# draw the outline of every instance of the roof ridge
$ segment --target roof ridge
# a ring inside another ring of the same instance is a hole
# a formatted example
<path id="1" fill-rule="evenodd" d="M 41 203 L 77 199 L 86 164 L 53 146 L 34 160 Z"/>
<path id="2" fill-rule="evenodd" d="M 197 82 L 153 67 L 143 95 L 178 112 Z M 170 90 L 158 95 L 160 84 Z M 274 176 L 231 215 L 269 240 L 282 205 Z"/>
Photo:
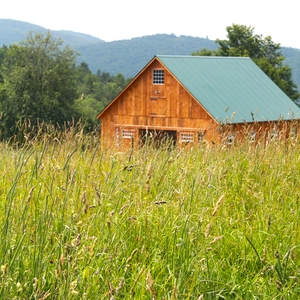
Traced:
<path id="1" fill-rule="evenodd" d="M 162 54 L 164 55 L 155 55 L 155 57 L 159 58 L 163 57 L 164 58 L 183 58 L 206 59 L 246 59 L 248 60 L 252 58 L 248 57 L 244 57 L 228 56 L 202 56 L 184 55 L 166 55 Z"/>

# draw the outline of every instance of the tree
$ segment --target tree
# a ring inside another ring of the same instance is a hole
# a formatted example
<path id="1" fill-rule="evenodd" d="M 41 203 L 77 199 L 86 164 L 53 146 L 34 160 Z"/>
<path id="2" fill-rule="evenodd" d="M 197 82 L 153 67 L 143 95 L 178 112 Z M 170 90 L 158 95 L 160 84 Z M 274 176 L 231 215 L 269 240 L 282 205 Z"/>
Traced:
<path id="1" fill-rule="evenodd" d="M 25 119 L 29 120 L 33 126 L 42 121 L 49 123 L 60 125 L 74 117 L 73 103 L 76 98 L 76 85 L 75 62 L 76 56 L 75 52 L 67 47 L 62 48 L 62 41 L 53 39 L 49 33 L 45 34 L 47 35 L 30 33 L 25 41 L 18 45 L 13 45 L 5 52 L 5 56 L 1 71 L 2 79 L 0 83 L 0 106 L 1 110 L 0 125 L 2 137 L 8 137 L 14 133 L 16 122 L 21 119 Z"/>
<path id="2" fill-rule="evenodd" d="M 102 73 L 100 69 L 95 75 L 91 72 L 87 63 L 83 62 L 76 67 L 77 85 L 77 91 L 78 97 L 75 101 L 75 108 L 77 112 L 78 112 L 83 123 L 89 127 L 92 128 L 98 125 L 99 121 L 95 118 L 102 110 L 106 105 L 110 103 L 121 90 L 128 84 L 131 79 L 125 79 L 123 75 L 119 73 L 114 76 L 107 72 L 103 72 Z"/>
<path id="3" fill-rule="evenodd" d="M 206 49 L 208 48 L 205 48 L 201 49 L 192 53 L 192 55 L 197 56 L 219 56 L 219 52 L 214 50 Z"/>
<path id="4" fill-rule="evenodd" d="M 5 55 L 8 48 L 6 47 L 8 46 L 3 45 L 2 49 L 1 47 L 0 50 L 0 66 L 1 66 L 4 60 Z"/>
<path id="5" fill-rule="evenodd" d="M 283 63 L 285 58 L 282 54 L 280 50 L 281 49 L 280 44 L 273 42 L 270 36 L 263 38 L 263 35 L 254 34 L 254 27 L 242 25 L 234 24 L 231 26 L 226 27 L 228 40 L 223 40 L 217 39 L 216 41 L 219 45 L 218 51 L 203 49 L 202 50 L 192 53 L 192 55 L 204 56 L 227 56 L 250 57 L 286 94 L 288 96 L 294 101 L 299 99 L 300 95 L 297 90 L 297 86 L 292 79 L 292 69 Z"/>

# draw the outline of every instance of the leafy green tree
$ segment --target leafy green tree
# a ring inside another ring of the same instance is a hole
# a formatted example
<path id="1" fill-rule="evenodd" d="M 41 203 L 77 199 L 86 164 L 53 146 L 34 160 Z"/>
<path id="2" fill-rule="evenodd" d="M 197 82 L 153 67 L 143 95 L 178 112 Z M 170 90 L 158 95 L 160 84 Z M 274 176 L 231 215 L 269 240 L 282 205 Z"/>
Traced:
<path id="1" fill-rule="evenodd" d="M 62 48 L 62 41 L 53 39 L 49 33 L 45 34 L 47 35 L 30 33 L 25 41 L 18 45 L 12 45 L 6 52 L 1 72 L 2 78 L 2 83 L 0 83 L 0 106 L 1 110 L 0 125 L 2 137 L 7 137 L 13 134 L 15 129 L 15 125 L 18 120 L 26 119 L 31 121 L 32 127 L 42 120 L 47 123 L 60 124 L 72 119 L 74 116 L 73 104 L 77 96 L 75 66 L 76 56 L 75 52 L 67 47 Z"/>
<path id="2" fill-rule="evenodd" d="M 83 62 L 76 68 L 77 80 L 77 91 L 78 97 L 76 101 L 74 106 L 80 117 L 83 123 L 90 127 L 97 126 L 99 122 L 95 118 L 99 113 L 110 101 L 114 99 L 117 94 L 126 86 L 131 79 L 125 79 L 123 75 L 119 73 L 115 76 L 111 75 L 107 72 L 102 72 L 99 70 L 95 75 L 91 72 L 87 63 Z"/>
<path id="3" fill-rule="evenodd" d="M 1 49 L 0 47 L 0 67 L 3 63 L 4 59 L 7 49 L 8 49 L 7 46 L 4 45 Z"/>
<path id="4" fill-rule="evenodd" d="M 205 48 L 203 48 L 201 49 L 196 51 L 192 53 L 192 55 L 197 56 L 219 56 L 219 52 L 218 51 Z"/>
<path id="5" fill-rule="evenodd" d="M 227 32 L 227 38 L 229 39 L 223 40 L 217 39 L 216 41 L 219 45 L 218 50 L 211 50 L 205 49 L 192 53 L 192 55 L 205 56 L 228 56 L 249 57 L 283 90 L 293 101 L 298 100 L 300 96 L 297 89 L 297 85 L 292 81 L 292 69 L 283 63 L 285 58 L 282 54 L 280 50 L 281 49 L 280 44 L 273 42 L 270 36 L 263 38 L 263 35 L 254 34 L 254 27 L 249 26 L 234 24 L 226 28 Z"/>
<path id="6" fill-rule="evenodd" d="M 83 96 L 75 100 L 74 106 L 77 111 L 80 115 L 82 122 L 85 126 L 89 126 L 91 130 L 92 129 L 97 126 L 99 122 L 96 118 L 96 117 L 99 113 L 104 107 L 103 103 L 88 95 L 89 96 Z"/>
<path id="7" fill-rule="evenodd" d="M 0 47 L 0 70 L 1 70 L 1 67 L 4 61 L 5 55 L 7 51 L 7 46 L 4 45 L 1 49 Z M 4 82 L 3 81 L 3 77 L 1 71 L 0 71 L 0 83 Z"/>

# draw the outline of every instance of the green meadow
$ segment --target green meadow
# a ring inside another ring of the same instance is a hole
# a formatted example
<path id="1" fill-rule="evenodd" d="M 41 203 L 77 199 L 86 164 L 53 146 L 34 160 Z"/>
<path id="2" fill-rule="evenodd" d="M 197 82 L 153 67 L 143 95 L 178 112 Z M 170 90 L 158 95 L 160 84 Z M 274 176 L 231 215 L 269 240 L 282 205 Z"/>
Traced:
<path id="1" fill-rule="evenodd" d="M 122 152 L 101 148 L 97 135 L 85 134 L 80 130 L 70 130 L 59 136 L 48 134 L 29 139 L 22 145 L 1 143 L 0 178 L 0 299 L 298 299 L 300 295 L 300 188 L 300 143 L 296 140 L 281 141 L 277 140 L 261 144 L 246 144 L 230 147 L 216 146 L 200 149 L 189 149 L 162 147 L 158 149 L 150 145 Z"/>

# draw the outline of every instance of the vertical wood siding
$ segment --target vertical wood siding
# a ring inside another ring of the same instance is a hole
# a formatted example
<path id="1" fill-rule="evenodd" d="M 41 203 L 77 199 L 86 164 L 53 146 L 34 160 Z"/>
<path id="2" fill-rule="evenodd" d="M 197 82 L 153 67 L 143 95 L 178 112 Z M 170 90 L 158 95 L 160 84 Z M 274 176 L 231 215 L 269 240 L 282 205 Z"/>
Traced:
<path id="1" fill-rule="evenodd" d="M 170 72 L 163 67 L 160 62 L 154 60 L 114 101 L 105 111 L 101 116 L 102 131 L 102 141 L 116 142 L 116 128 L 120 128 L 131 127 L 137 130 L 146 128 L 160 130 L 177 130 L 175 131 L 193 130 L 196 132 L 206 130 L 206 138 L 214 138 L 209 129 L 218 125 L 205 110 L 185 89 L 174 77 Z M 164 84 L 153 84 L 152 79 L 153 69 L 164 69 Z M 136 137 L 138 139 L 138 132 Z"/>

